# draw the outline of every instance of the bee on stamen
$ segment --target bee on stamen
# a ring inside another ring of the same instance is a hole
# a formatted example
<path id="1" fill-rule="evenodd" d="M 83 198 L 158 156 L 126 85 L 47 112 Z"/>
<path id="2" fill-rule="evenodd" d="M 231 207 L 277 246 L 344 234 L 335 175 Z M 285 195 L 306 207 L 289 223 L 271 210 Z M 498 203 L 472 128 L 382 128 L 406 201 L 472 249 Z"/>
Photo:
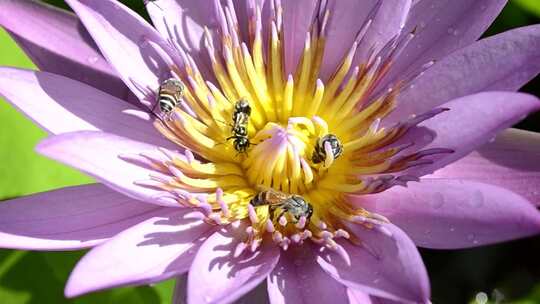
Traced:
<path id="1" fill-rule="evenodd" d="M 161 111 L 164 115 L 168 117 L 178 105 L 184 93 L 185 87 L 183 83 L 179 79 L 171 78 L 164 81 L 160 86 L 157 100 L 156 105 L 158 105 Z"/>
<path id="2" fill-rule="evenodd" d="M 227 140 L 234 139 L 233 144 L 236 151 L 240 153 L 245 153 L 249 147 L 249 146 L 253 144 L 249 141 L 248 134 L 248 125 L 249 119 L 251 112 L 251 108 L 248 101 L 243 98 L 234 103 L 234 111 L 232 117 L 232 136 L 228 137 Z"/>
<path id="3" fill-rule="evenodd" d="M 302 196 L 286 194 L 275 190 L 269 190 L 261 191 L 250 200 L 250 204 L 254 207 L 263 206 L 268 206 L 269 208 L 270 217 L 272 220 L 277 219 L 279 220 L 283 215 L 288 214 L 292 217 L 294 223 L 298 223 L 303 216 L 308 223 L 313 213 L 313 206 L 305 200 Z M 275 217 L 277 210 L 280 213 Z"/>
<path id="4" fill-rule="evenodd" d="M 318 138 L 312 156 L 312 160 L 315 164 L 323 162 L 327 156 L 325 148 L 325 144 L 329 142 L 334 159 L 337 159 L 343 152 L 343 146 L 337 137 L 333 134 L 327 134 L 322 137 Z"/>

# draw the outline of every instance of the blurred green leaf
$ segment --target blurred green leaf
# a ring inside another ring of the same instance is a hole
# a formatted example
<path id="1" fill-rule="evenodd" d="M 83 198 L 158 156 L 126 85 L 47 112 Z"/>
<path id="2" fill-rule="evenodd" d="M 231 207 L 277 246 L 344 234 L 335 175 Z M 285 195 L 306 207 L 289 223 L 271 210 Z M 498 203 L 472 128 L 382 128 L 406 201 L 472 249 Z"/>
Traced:
<path id="1" fill-rule="evenodd" d="M 96 303 L 134 303 L 169 304 L 171 299 L 174 281 L 168 281 L 151 287 L 119 288 L 70 300 L 64 298 L 63 289 L 73 267 L 83 254 L 83 252 L 57 252 L 53 253 L 0 250 L 0 303 L 18 304 L 65 303 L 85 304 Z M 58 188 L 66 186 L 93 182 L 92 179 L 73 169 L 41 156 L 34 152 L 34 146 L 48 135 L 4 100 L 0 99 L 0 161 L 0 200 Z M 32 63 L 5 31 L 0 29 L 0 65 L 36 69 Z"/>
<path id="2" fill-rule="evenodd" d="M 39 304 L 43 303 L 74 304 L 83 304 L 100 303 L 169 304 L 171 300 L 174 281 L 170 280 L 159 284 L 153 287 L 145 286 L 133 288 L 128 287 L 99 292 L 73 299 L 65 299 L 63 292 L 64 286 L 71 271 L 84 252 L 31 252 L 0 250 L 0 297 L 2 303 L 17 304 Z"/>
<path id="3" fill-rule="evenodd" d="M 47 134 L 8 103 L 4 100 L 0 100 L 0 135 L 0 148 L 0 176 L 5 177 L 0 179 L 0 200 L 37 192 L 44 191 L 70 185 L 88 183 L 93 182 L 90 178 L 73 169 L 41 156 L 34 152 L 34 147 L 41 139 L 45 138 Z M 25 68 L 36 69 L 29 59 L 9 36 L 6 32 L 0 29 L 0 66 L 15 66 Z"/>
<path id="4" fill-rule="evenodd" d="M 521 7 L 525 10 L 537 16 L 538 17 L 540 17 L 540 1 L 538 0 L 514 0 L 513 2 Z"/>

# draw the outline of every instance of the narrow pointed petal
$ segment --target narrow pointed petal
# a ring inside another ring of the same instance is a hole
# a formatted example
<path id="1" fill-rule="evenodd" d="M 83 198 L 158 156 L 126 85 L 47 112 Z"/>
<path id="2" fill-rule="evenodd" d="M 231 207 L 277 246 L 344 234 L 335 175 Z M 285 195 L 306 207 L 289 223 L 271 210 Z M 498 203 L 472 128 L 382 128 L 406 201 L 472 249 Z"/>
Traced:
<path id="1" fill-rule="evenodd" d="M 170 77 L 171 64 L 153 47 L 152 43 L 163 47 L 166 43 L 156 30 L 141 17 L 119 2 L 110 0 L 95 1 L 91 0 L 66 0 L 78 16 L 98 46 L 105 58 L 115 69 L 124 82 L 141 101 L 146 100 L 145 105 L 149 106 L 153 101 L 151 92 L 159 87 L 160 81 Z"/>
<path id="2" fill-rule="evenodd" d="M 399 79 L 400 75 L 406 75 L 419 69 L 422 65 L 434 60 L 438 61 L 445 56 L 458 49 L 468 46 L 477 40 L 486 30 L 499 14 L 508 0 L 435 0 L 431 1 L 420 1 L 413 6 L 403 33 L 415 32 L 415 36 L 397 59 L 386 79 L 387 81 Z"/>
<path id="3" fill-rule="evenodd" d="M 162 36 L 175 45 L 192 56 L 200 69 L 207 72 L 211 67 L 207 53 L 203 40 L 205 26 L 211 29 L 216 28 L 217 24 L 213 5 L 213 1 L 192 1 L 170 0 L 162 0 L 158 2 L 154 1 L 147 1 L 146 7 L 153 24 Z"/>
<path id="4" fill-rule="evenodd" d="M 538 191 L 538 185 L 540 185 L 540 134 L 533 132 L 515 129 L 507 129 L 499 134 L 494 141 L 489 142 L 470 154 L 446 167 L 436 171 L 433 175 L 427 176 L 430 178 L 437 178 L 453 180 L 470 180 L 493 185 L 508 189 L 524 197 L 534 204 L 540 206 L 540 191 Z"/>
<path id="5" fill-rule="evenodd" d="M 340 45 L 347 46 L 352 44 L 365 23 L 369 15 L 377 4 L 377 0 L 358 1 L 356 0 L 329 0 L 328 7 L 331 11 L 330 19 L 328 25 L 326 42 L 327 48 L 324 55 L 323 64 L 321 68 L 321 79 L 327 79 L 332 75 L 343 59 L 346 54 L 349 50 L 345 47 L 333 47 L 331 46 Z"/>
<path id="6" fill-rule="evenodd" d="M 397 187 L 373 196 L 362 198 L 358 197 L 354 199 L 356 203 L 389 218 L 391 222 L 399 226 L 420 246 L 429 248 L 446 249 L 467 248 L 500 242 L 533 235 L 540 233 L 540 212 L 524 198 L 506 189 L 500 187 L 472 181 L 425 178 L 419 183 L 412 183 L 406 188 Z"/>
<path id="7" fill-rule="evenodd" d="M 268 294 L 272 304 L 297 303 L 319 303 L 323 304 L 330 303 L 347 303 L 347 292 L 345 286 L 329 277 L 320 267 L 317 262 L 315 253 L 306 244 L 305 246 L 293 247 L 282 253 L 279 262 L 267 278 L 268 288 Z"/>
<path id="8" fill-rule="evenodd" d="M 4 67 L 0 67 L 0 94 L 4 97 L 31 119 L 51 134 L 57 134 L 85 130 L 100 130 L 128 137 L 136 140 L 163 145 L 168 145 L 168 141 L 153 127 L 151 117 L 137 107 L 104 92 L 98 90 L 83 83 L 59 75 L 43 72 Z"/>
<path id="9" fill-rule="evenodd" d="M 6 29 L 34 62 L 40 70 L 65 76 L 88 84 L 119 98 L 126 98 L 129 91 L 99 51 L 92 39 L 74 14 L 36 1 L 14 0 L 0 2 L 0 25 Z"/>
<path id="10" fill-rule="evenodd" d="M 122 159 L 122 155 L 139 155 L 139 153 L 156 153 L 158 147 L 107 133 L 92 131 L 81 131 L 54 136 L 46 139 L 39 143 L 36 149 L 41 154 L 74 167 L 94 177 L 113 189 L 133 198 L 146 202 L 172 207 L 180 207 L 177 201 L 165 196 L 159 191 L 152 188 L 136 184 L 135 182 L 149 180 L 150 174 L 158 172 L 147 167 Z"/>
<path id="11" fill-rule="evenodd" d="M 540 71 L 540 25 L 534 25 L 509 31 L 478 41 L 470 46 L 457 51 L 438 62 L 414 82 L 412 87 L 403 92 L 398 98 L 399 105 L 398 110 L 390 115 L 390 121 L 398 121 L 412 114 L 423 113 L 441 105 L 449 100 L 483 91 L 516 91 L 537 75 Z"/>
<path id="12" fill-rule="evenodd" d="M 300 60 L 303 50 L 305 38 L 311 27 L 313 19 L 317 13 L 318 5 L 318 1 L 310 0 L 286 0 L 281 2 L 283 9 L 283 28 L 284 42 L 283 40 L 284 55 L 285 75 L 288 75 L 294 72 Z"/>
<path id="13" fill-rule="evenodd" d="M 92 184 L 65 188 L 5 201 L 0 203 L 0 247 L 5 248 L 32 250 L 71 250 L 91 247 L 100 244 L 120 232 L 150 217 L 163 208 L 136 201 L 120 194 L 100 184 Z"/>
<path id="14" fill-rule="evenodd" d="M 164 208 L 161 213 L 119 234 L 105 243 L 93 249 L 80 260 L 71 274 L 66 286 L 65 293 L 67 297 L 74 297 L 89 292 L 118 286 L 147 284 L 164 280 L 187 271 L 197 250 L 205 237 L 209 234 L 212 227 L 195 218 L 190 217 L 190 211 Z"/>
<path id="15" fill-rule="evenodd" d="M 411 0 L 386 0 L 384 1 L 380 1 L 380 5 L 373 19 L 373 22 L 365 36 L 359 45 L 356 65 L 365 62 L 371 49 L 377 52 L 394 37 L 402 32 L 409 14 L 412 2 Z"/>
<path id="16" fill-rule="evenodd" d="M 520 93 L 500 92 L 485 92 L 456 99 L 441 106 L 450 109 L 430 119 L 421 124 L 407 135 L 408 139 L 424 149 L 439 148 L 452 149 L 453 153 L 440 154 L 429 157 L 433 160 L 433 164 L 424 166 L 413 167 L 408 173 L 418 176 L 422 176 L 433 172 L 467 155 L 492 139 L 501 131 L 511 126 L 524 118 L 530 113 L 540 109 L 540 101 L 534 96 Z"/>
<path id="17" fill-rule="evenodd" d="M 339 242 L 348 254 L 350 258 L 351 265 L 347 264 L 344 260 L 332 252 L 326 250 L 319 253 L 318 262 L 322 268 L 335 279 L 349 288 L 359 290 L 377 296 L 387 298 L 406 303 L 427 303 L 430 294 L 429 281 L 426 270 L 419 253 L 413 242 L 403 231 L 391 224 L 385 224 L 384 228 L 388 231 L 384 234 L 379 231 L 354 224 L 348 224 L 348 226 L 361 242 L 361 245 L 353 245 L 349 241 Z"/>
<path id="18" fill-rule="evenodd" d="M 253 253 L 247 250 L 237 258 L 232 257 L 239 238 L 242 227 L 235 229 L 231 225 L 211 235 L 202 245 L 194 260 L 188 275 L 188 304 L 202 303 L 231 303 L 238 299 L 261 283 L 274 268 L 279 259 L 279 248 L 271 244 L 263 247 Z"/>

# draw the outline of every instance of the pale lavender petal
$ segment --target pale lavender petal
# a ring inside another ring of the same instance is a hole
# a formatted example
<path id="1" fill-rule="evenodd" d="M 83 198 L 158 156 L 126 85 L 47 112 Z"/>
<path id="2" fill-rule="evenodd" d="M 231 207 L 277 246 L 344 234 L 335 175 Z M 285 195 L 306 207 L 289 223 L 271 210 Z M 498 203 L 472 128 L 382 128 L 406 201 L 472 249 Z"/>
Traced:
<path id="1" fill-rule="evenodd" d="M 386 0 L 384 1 L 380 1 L 380 5 L 367 32 L 358 47 L 358 54 L 356 57 L 356 64 L 364 63 L 368 57 L 369 52 L 373 49 L 376 53 L 384 47 L 392 38 L 401 33 L 410 11 L 412 0 Z"/>
<path id="2" fill-rule="evenodd" d="M 495 90 L 516 91 L 540 72 L 540 25 L 534 25 L 513 30 L 488 38 L 479 41 L 466 48 L 457 51 L 446 57 L 437 63 L 414 82 L 412 86 L 398 96 L 399 108 L 390 115 L 389 121 L 399 121 L 412 114 L 419 114 L 430 110 L 452 99 L 483 91 Z"/>
<path id="3" fill-rule="evenodd" d="M 472 181 L 424 178 L 420 183 L 412 183 L 406 188 L 397 187 L 376 195 L 365 197 L 357 197 L 353 199 L 355 203 L 368 209 L 388 217 L 390 221 L 401 228 L 414 240 L 417 245 L 424 247 L 442 249 L 467 248 L 524 237 L 540 233 L 540 212 L 524 198 L 506 189 L 500 187 Z"/>
<path id="4" fill-rule="evenodd" d="M 188 209 L 181 210 L 177 209 L 164 208 L 161 213 L 137 225 L 122 232 L 110 240 L 92 250 L 79 261 L 71 274 L 66 286 L 65 293 L 67 297 L 74 297 L 89 292 L 118 286 L 147 284 L 164 280 L 185 272 L 189 269 L 194 256 L 202 242 L 213 231 L 213 226 L 208 225 L 192 215 Z"/>
<path id="5" fill-rule="evenodd" d="M 41 70 L 65 76 L 89 84 L 117 97 L 125 98 L 129 91 L 118 77 L 115 72 L 100 53 L 92 39 L 74 14 L 37 1 L 13 0 L 13 1 L 0 1 L 0 25 L 7 30 Z"/>
<path id="6" fill-rule="evenodd" d="M 394 301 L 389 299 L 372 296 L 361 291 L 348 288 L 347 291 L 349 298 L 349 304 L 399 304 L 404 302 L 398 301 Z"/>
<path id="7" fill-rule="evenodd" d="M 331 12 L 329 21 L 327 27 L 326 43 L 327 47 L 325 51 L 323 62 L 320 73 L 322 79 L 328 79 L 340 64 L 365 23 L 369 15 L 377 5 L 378 0 L 367 0 L 363 1 L 353 0 L 328 0 L 328 8 Z"/>
<path id="8" fill-rule="evenodd" d="M 32 250 L 71 250 L 91 247 L 100 244 L 120 232 L 150 217 L 163 208 L 136 201 L 120 194 L 100 184 L 92 184 L 65 188 L 5 201 L 0 203 L 0 247 L 5 248 Z"/>
<path id="9" fill-rule="evenodd" d="M 242 232 L 245 227 L 242 225 L 236 229 L 230 225 L 209 237 L 200 248 L 194 260 L 188 275 L 188 303 L 192 304 L 199 303 L 230 303 L 241 297 L 262 282 L 273 269 L 279 260 L 280 248 L 272 244 L 263 245 L 260 249 L 253 253 L 248 249 L 237 258 L 233 257 L 237 244 L 242 241 Z"/>
<path id="10" fill-rule="evenodd" d="M 204 46 L 203 38 L 205 26 L 211 29 L 217 29 L 217 23 L 213 1 L 193 1 L 171 0 L 160 0 L 159 2 L 153 1 L 147 1 L 146 8 L 151 18 L 154 25 L 161 35 L 183 51 L 189 53 L 195 60 L 199 68 L 204 71 L 211 67 L 207 52 Z"/>
<path id="11" fill-rule="evenodd" d="M 286 252 L 282 252 L 279 262 L 267 278 L 268 290 L 271 304 L 298 303 L 318 303 L 322 304 L 343 303 L 347 303 L 347 292 L 345 286 L 329 277 L 321 268 L 316 261 L 316 256 L 308 244 L 301 246 L 294 246 L 289 248 Z"/>
<path id="12" fill-rule="evenodd" d="M 150 180 L 150 175 L 159 173 L 146 166 L 126 160 L 125 157 L 135 156 L 141 153 L 154 154 L 160 154 L 155 146 L 107 133 L 92 131 L 81 131 L 54 136 L 46 139 L 39 143 L 36 149 L 41 154 L 74 167 L 94 177 L 113 189 L 133 198 L 146 202 L 172 207 L 180 207 L 177 201 L 167 196 L 161 191 L 135 183 Z"/>
<path id="13" fill-rule="evenodd" d="M 171 59 L 164 53 L 174 54 L 169 50 L 164 50 L 166 43 L 156 30 L 141 17 L 119 2 L 111 0 L 67 0 L 66 2 L 71 6 L 95 41 L 105 58 L 116 70 L 125 83 L 140 100 L 144 102 L 146 106 L 152 106 L 155 96 L 154 92 L 159 86 L 162 80 L 169 78 L 172 64 Z"/>
<path id="14" fill-rule="evenodd" d="M 350 304 L 375 304 L 372 300 L 372 298 L 366 293 L 359 290 L 351 289 L 352 288 L 347 288 L 347 292 L 349 303 Z"/>
<path id="15" fill-rule="evenodd" d="M 438 60 L 456 50 L 467 46 L 477 40 L 485 31 L 501 11 L 507 0 L 422 0 L 412 7 L 404 32 L 409 33 L 415 30 L 415 36 L 393 64 L 389 74 L 386 78 L 386 82 L 397 79 L 401 76 L 418 71 L 422 65 L 433 60 Z"/>
<path id="16" fill-rule="evenodd" d="M 457 161 L 437 171 L 433 174 L 426 177 L 431 178 L 439 178 L 459 180 L 470 180 L 499 186 L 510 190 L 526 198 L 534 204 L 540 205 L 540 191 L 538 188 L 540 184 L 540 134 L 516 129 L 507 129 L 499 134 L 494 140 L 484 145 L 477 150 Z"/>
<path id="17" fill-rule="evenodd" d="M 106 93 L 80 82 L 59 75 L 43 72 L 4 67 L 0 67 L 0 94 L 22 111 L 27 116 L 51 134 L 57 134 L 85 130 L 100 130 L 124 136 L 135 140 L 167 146 L 172 145 L 153 127 L 151 116 L 133 105 Z"/>
<path id="18" fill-rule="evenodd" d="M 305 39 L 307 34 L 310 30 L 314 18 L 317 13 L 318 5 L 317 1 L 313 0 L 280 0 L 283 8 L 283 48 L 284 56 L 285 76 L 294 73 L 299 62 L 304 48 Z"/>
<path id="19" fill-rule="evenodd" d="M 424 149 L 439 148 L 451 149 L 455 153 L 446 153 L 425 157 L 434 161 L 432 165 L 413 167 L 408 173 L 418 176 L 425 175 L 445 166 L 465 156 L 493 138 L 501 131 L 511 126 L 524 118 L 530 113 L 540 109 L 540 102 L 536 97 L 527 94 L 506 92 L 485 92 L 456 99 L 442 105 L 442 108 L 450 109 L 422 123 L 407 136 L 407 140 L 411 140 Z"/>
<path id="20" fill-rule="evenodd" d="M 345 249 L 349 256 L 351 264 L 349 265 L 341 258 L 332 251 L 323 250 L 317 260 L 321 267 L 336 280 L 349 288 L 359 290 L 377 296 L 404 302 L 425 303 L 429 300 L 429 281 L 425 267 L 413 241 L 402 231 L 392 224 L 384 224 L 384 233 L 380 230 L 370 229 L 354 224 L 347 224 L 363 245 L 354 245 L 349 241 L 340 241 L 339 244 Z"/>

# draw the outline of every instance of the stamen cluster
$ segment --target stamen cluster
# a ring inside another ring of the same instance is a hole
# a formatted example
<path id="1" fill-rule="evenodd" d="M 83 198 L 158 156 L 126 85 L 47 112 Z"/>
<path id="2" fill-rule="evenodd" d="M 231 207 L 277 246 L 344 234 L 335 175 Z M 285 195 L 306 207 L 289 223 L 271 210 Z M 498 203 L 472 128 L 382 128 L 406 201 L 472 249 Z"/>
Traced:
<path id="1" fill-rule="evenodd" d="M 237 255 L 247 248 L 255 250 L 267 237 L 285 249 L 291 244 L 300 244 L 307 239 L 339 251 L 335 238 L 352 238 L 345 225 L 348 220 L 370 228 L 385 230 L 379 224 L 388 221 L 383 217 L 352 205 L 347 200 L 347 196 L 376 193 L 417 178 L 406 173 L 409 167 L 430 162 L 422 158 L 428 155 L 451 152 L 441 149 L 407 152 L 412 144 L 400 140 L 410 128 L 443 110 L 434 111 L 387 128 L 381 127 L 381 122 L 395 107 L 397 94 L 416 76 L 411 75 L 381 90 L 381 81 L 398 55 L 414 35 L 397 36 L 381 48 L 373 47 L 367 57 L 358 62 L 358 48 L 372 22 L 369 18 L 335 72 L 327 81 L 319 80 L 319 70 L 324 55 L 328 21 L 332 14 L 326 7 L 321 8 L 306 36 L 303 53 L 294 74 L 284 75 L 284 46 L 283 9 L 278 1 L 272 1 L 268 35 L 264 35 L 261 6 L 250 6 L 247 42 L 243 40 L 232 2 L 222 6 L 219 1 L 215 1 L 219 27 L 217 31 L 205 30 L 205 39 L 212 70 L 211 75 L 203 74 L 190 56 L 176 47 L 185 64 L 170 66 L 174 76 L 186 86 L 177 106 L 155 124 L 162 134 L 184 149 L 182 153 L 163 150 L 164 159 L 154 159 L 153 166 L 162 173 L 147 185 L 167 190 L 181 205 L 199 209 L 208 223 L 227 224 L 247 220 L 246 239 L 237 249 Z M 295 218 L 293 204 L 302 205 L 299 196 L 312 208 L 312 212 Z M 218 80 L 216 84 L 208 79 Z"/>

